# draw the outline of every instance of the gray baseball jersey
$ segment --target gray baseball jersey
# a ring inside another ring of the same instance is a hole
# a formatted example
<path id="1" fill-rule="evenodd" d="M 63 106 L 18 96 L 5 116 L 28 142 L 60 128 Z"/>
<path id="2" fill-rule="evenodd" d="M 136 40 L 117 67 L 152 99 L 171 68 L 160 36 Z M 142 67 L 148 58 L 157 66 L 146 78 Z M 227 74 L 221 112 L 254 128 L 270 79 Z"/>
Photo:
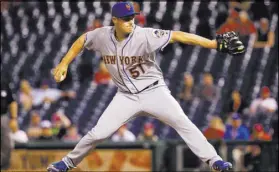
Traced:
<path id="1" fill-rule="evenodd" d="M 164 85 L 163 77 L 162 72 L 155 60 L 156 56 L 156 51 L 159 49 L 163 49 L 168 43 L 171 37 L 171 31 L 149 28 L 143 28 L 139 26 L 135 26 L 134 30 L 127 39 L 121 42 L 117 41 L 114 34 L 114 27 L 110 26 L 99 28 L 89 32 L 86 34 L 86 38 L 85 47 L 90 50 L 99 51 L 103 58 L 104 63 L 106 64 L 107 68 L 110 73 L 115 84 L 116 84 L 120 91 L 132 93 L 137 93 L 144 89 L 144 88 L 158 80 L 161 82 L 156 86 Z"/>
<path id="2" fill-rule="evenodd" d="M 101 52 L 104 61 L 115 83 L 119 89 L 115 96 L 101 116 L 97 123 L 79 142 L 74 149 L 62 159 L 69 167 L 74 167 L 81 162 L 84 157 L 93 149 L 96 144 L 112 135 L 117 129 L 130 120 L 136 117 L 141 112 L 145 112 L 149 115 L 173 127 L 187 144 L 192 151 L 204 162 L 209 161 L 211 166 L 217 160 L 221 160 L 212 145 L 208 143 L 206 139 L 201 132 L 189 119 L 185 114 L 179 104 L 171 94 L 163 79 L 162 72 L 155 62 L 156 50 L 162 49 L 168 44 L 171 37 L 172 31 L 148 28 L 142 28 L 137 25 L 127 39 L 119 43 L 114 36 L 114 27 L 103 27 L 87 33 L 86 36 L 85 46 L 87 49 Z M 148 89 L 145 88 L 158 80 L 158 84 Z"/>

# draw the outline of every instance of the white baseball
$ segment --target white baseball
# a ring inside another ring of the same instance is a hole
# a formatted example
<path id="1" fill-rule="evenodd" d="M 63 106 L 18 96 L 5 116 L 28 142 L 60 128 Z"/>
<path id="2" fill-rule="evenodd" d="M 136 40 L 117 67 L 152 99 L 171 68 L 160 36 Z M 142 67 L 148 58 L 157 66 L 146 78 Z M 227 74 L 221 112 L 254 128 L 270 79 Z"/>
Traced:
<path id="1" fill-rule="evenodd" d="M 60 77 L 60 81 L 64 80 L 65 79 L 65 75 L 61 75 Z"/>

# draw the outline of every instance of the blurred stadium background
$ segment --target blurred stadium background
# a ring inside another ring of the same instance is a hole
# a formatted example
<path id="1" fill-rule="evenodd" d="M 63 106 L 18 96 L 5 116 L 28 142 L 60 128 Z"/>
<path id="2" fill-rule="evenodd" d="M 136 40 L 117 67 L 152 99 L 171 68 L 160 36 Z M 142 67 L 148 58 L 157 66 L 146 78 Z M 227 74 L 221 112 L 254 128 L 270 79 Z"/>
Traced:
<path id="1" fill-rule="evenodd" d="M 162 52 L 158 52 L 157 61 L 162 69 L 166 81 L 173 95 L 181 105 L 184 111 L 212 143 L 223 158 L 234 163 L 234 171 L 278 171 L 278 51 L 278 2 L 266 0 L 261 2 L 247 1 L 209 1 L 205 2 L 195 1 L 152 2 L 148 1 L 133 1 L 136 9 L 142 12 L 136 19 L 136 23 L 141 26 L 156 28 L 176 30 L 193 33 L 212 39 L 219 33 L 232 30 L 237 31 L 248 49 L 244 55 L 233 57 L 212 50 L 194 46 L 178 44 L 168 45 Z M 44 170 L 48 164 L 59 159 L 68 152 L 83 135 L 93 127 L 117 91 L 102 63 L 102 58 L 98 52 L 83 51 L 70 66 L 66 80 L 59 84 L 55 83 L 51 75 L 51 69 L 58 64 L 72 44 L 81 34 L 99 27 L 111 24 L 111 7 L 116 2 L 81 2 L 52 2 L 18 1 L 1 1 L 1 96 L 2 94 L 2 81 L 8 84 L 18 105 L 17 117 L 9 122 L 14 143 L 9 167 L 3 165 L 1 156 L 1 169 L 28 171 L 33 170 Z M 179 171 L 208 170 L 187 147 L 175 130 L 157 120 L 143 115 L 131 121 L 114 134 L 124 133 L 134 135 L 127 140 L 109 138 L 106 142 L 101 144 L 96 151 L 88 156 L 76 171 Z M 3 141 L 1 131 L 1 146 Z"/>

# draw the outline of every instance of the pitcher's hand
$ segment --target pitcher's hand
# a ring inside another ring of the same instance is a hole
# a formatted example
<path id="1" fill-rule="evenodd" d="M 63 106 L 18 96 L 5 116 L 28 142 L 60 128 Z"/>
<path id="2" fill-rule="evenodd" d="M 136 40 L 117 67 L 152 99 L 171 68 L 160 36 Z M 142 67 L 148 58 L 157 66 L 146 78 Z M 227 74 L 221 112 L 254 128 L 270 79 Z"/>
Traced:
<path id="1" fill-rule="evenodd" d="M 64 80 L 66 78 L 68 66 L 69 65 L 62 63 L 58 64 L 52 71 L 52 75 L 53 75 L 56 82 L 60 82 Z"/>

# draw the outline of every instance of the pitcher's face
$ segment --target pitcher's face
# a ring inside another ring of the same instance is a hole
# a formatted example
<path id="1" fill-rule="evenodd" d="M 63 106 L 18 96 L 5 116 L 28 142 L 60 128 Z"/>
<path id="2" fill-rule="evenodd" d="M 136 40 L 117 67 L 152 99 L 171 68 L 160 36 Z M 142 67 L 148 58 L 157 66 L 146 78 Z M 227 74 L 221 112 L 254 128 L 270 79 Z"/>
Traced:
<path id="1" fill-rule="evenodd" d="M 113 21 L 115 26 L 116 27 L 123 33 L 128 34 L 132 32 L 133 30 L 134 25 L 135 23 L 134 21 L 135 15 L 130 15 L 132 16 L 129 16 L 121 18 L 117 18 L 113 17 Z"/>

